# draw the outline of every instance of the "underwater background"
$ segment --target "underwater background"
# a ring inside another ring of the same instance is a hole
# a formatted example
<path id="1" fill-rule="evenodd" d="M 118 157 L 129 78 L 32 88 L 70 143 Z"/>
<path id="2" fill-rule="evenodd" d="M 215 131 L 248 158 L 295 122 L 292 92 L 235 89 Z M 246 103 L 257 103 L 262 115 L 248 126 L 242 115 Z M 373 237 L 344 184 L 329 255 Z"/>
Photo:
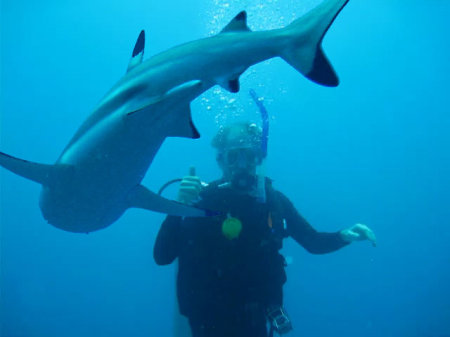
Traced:
<path id="1" fill-rule="evenodd" d="M 295 329 L 288 336 L 316 337 L 335 336 L 358 337 L 450 337 L 450 100 L 449 96 L 450 54 L 450 0 L 351 0 L 335 21 L 324 40 L 324 50 L 342 81 L 338 88 L 324 88 L 309 81 L 279 58 L 253 66 L 241 78 L 241 92 L 232 95 L 216 86 L 192 103 L 193 120 L 202 136 L 199 140 L 172 138 L 165 141 L 142 183 L 154 191 L 168 180 L 185 175 L 192 164 L 205 182 L 220 176 L 210 141 L 220 125 L 243 119 L 261 123 L 259 112 L 250 98 L 248 89 L 253 89 L 263 98 L 270 115 L 269 151 L 266 170 L 276 186 L 292 200 L 301 214 L 319 231 L 336 231 L 360 222 L 369 225 L 377 235 L 378 245 L 375 249 L 367 242 L 358 242 L 330 255 L 311 255 L 289 238 L 282 252 L 290 261 L 284 300 Z M 144 58 L 184 42 L 217 34 L 240 10 L 247 10 L 249 27 L 255 31 L 283 27 L 321 2 L 317 0 L 220 0 L 112 1 L 98 0 L 54 1 L 1 0 L 1 151 L 30 161 L 53 163 L 97 102 L 125 72 L 139 30 L 146 29 L 147 40 Z M 0 168 L 1 282 L 1 337 L 66 337 L 173 336 L 175 301 L 175 266 L 157 267 L 152 257 L 153 242 L 164 215 L 133 208 L 108 228 L 87 235 L 65 232 L 45 223 L 38 206 L 40 186 Z M 165 196 L 175 198 L 175 185 L 165 191 Z"/>

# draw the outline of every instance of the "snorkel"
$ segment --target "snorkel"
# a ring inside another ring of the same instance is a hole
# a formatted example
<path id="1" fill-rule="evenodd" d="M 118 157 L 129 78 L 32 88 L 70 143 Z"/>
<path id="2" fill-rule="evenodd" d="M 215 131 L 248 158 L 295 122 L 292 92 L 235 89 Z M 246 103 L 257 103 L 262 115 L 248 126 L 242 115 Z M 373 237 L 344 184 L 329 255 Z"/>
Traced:
<path id="1" fill-rule="evenodd" d="M 247 148 L 252 148 L 257 152 L 260 159 L 255 169 L 251 175 L 252 182 L 246 184 L 248 186 L 252 185 L 251 189 L 245 189 L 244 185 L 243 191 L 250 194 L 256 198 L 258 202 L 266 203 L 265 174 L 265 158 L 267 157 L 268 147 L 269 120 L 268 113 L 263 104 L 263 98 L 257 96 L 256 92 L 250 88 L 249 94 L 255 103 L 261 114 L 262 124 L 262 129 L 253 123 L 244 123 L 238 126 L 236 133 L 230 139 L 236 138 L 237 142 L 231 147 L 242 148 L 242 140 Z M 217 161 L 222 164 L 219 164 L 224 171 L 223 160 L 225 149 L 229 149 L 228 141 L 230 128 L 225 127 L 215 135 L 211 143 L 213 147 L 217 149 L 218 152 Z M 240 184 L 235 184 L 228 175 L 218 187 L 221 188 L 239 187 Z M 158 192 L 159 196 L 166 188 L 174 183 L 182 181 L 182 178 L 176 178 L 165 183 Z M 251 137 L 244 140 L 240 139 L 243 125 L 246 127 L 244 134 Z M 190 169 L 190 176 L 195 175 L 194 171 Z M 208 186 L 203 181 L 201 186 Z M 249 177 L 244 177 L 244 180 Z M 257 144 L 256 146 L 251 144 Z"/>
<path id="2" fill-rule="evenodd" d="M 256 92 L 250 88 L 249 93 L 261 113 L 262 123 L 261 148 L 261 152 L 262 156 L 261 163 L 257 169 L 257 200 L 262 203 L 266 203 L 265 177 L 265 160 L 267 156 L 268 142 L 269 124 L 269 120 L 268 113 L 263 103 L 263 99 L 257 96 Z"/>

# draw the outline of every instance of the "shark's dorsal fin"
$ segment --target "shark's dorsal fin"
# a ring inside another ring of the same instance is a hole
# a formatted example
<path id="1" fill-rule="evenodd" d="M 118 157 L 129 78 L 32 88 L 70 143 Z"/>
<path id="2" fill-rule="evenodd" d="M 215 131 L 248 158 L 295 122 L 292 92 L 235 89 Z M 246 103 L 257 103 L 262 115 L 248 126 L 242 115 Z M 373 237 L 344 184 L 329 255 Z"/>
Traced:
<path id="1" fill-rule="evenodd" d="M 221 77 L 216 79 L 216 83 L 222 87 L 223 88 L 232 93 L 238 93 L 240 89 L 240 85 L 239 78 L 245 70 L 243 72 L 236 74 L 232 75 L 229 77 Z"/>
<path id="2" fill-rule="evenodd" d="M 239 92 L 240 88 L 239 78 L 235 78 L 233 79 L 226 79 L 223 81 L 219 81 L 218 84 L 223 88 L 232 93 L 236 93 Z"/>
<path id="3" fill-rule="evenodd" d="M 243 31 L 250 31 L 249 27 L 247 25 L 247 15 L 246 11 L 242 11 L 236 15 L 228 24 L 228 25 L 223 28 L 221 32 L 222 33 L 230 32 Z"/>
<path id="4" fill-rule="evenodd" d="M 134 48 L 133 51 L 132 56 L 130 60 L 128 65 L 127 72 L 128 72 L 132 69 L 138 65 L 142 63 L 144 53 L 145 41 L 145 32 L 146 31 L 142 30 L 139 35 Z"/>

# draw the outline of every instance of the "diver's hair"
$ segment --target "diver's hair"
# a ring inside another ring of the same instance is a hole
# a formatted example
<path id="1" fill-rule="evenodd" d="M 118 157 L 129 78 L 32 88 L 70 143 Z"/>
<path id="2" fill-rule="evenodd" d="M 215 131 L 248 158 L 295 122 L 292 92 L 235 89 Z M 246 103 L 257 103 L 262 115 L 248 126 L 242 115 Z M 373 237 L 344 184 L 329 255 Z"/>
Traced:
<path id="1" fill-rule="evenodd" d="M 261 142 L 262 132 L 261 128 L 254 123 L 249 121 L 242 122 L 238 122 L 225 126 L 221 126 L 219 130 L 212 140 L 211 145 L 216 149 L 220 151 L 228 147 L 231 141 L 230 137 L 234 137 L 242 139 L 245 143 L 249 144 L 253 144 L 255 146 L 260 146 Z"/>

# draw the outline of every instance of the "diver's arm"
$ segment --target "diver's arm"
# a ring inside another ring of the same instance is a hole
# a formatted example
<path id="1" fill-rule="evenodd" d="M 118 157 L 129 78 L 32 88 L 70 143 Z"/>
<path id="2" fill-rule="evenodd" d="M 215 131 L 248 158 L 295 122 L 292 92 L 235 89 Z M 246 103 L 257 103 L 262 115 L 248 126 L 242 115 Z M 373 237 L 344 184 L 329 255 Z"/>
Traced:
<path id="1" fill-rule="evenodd" d="M 162 224 L 157 236 L 154 246 L 153 253 L 154 258 L 155 262 L 159 265 L 166 265 L 172 263 L 178 255 L 179 251 L 179 231 L 182 219 L 181 217 L 175 216 L 167 216 Z"/>
<path id="2" fill-rule="evenodd" d="M 335 251 L 349 244 L 349 242 L 344 241 L 339 231 L 330 233 L 326 232 L 318 232 L 301 216 L 287 197 L 280 193 L 279 193 L 283 206 L 283 215 L 285 219 L 288 233 L 293 239 L 301 245 L 309 252 L 315 254 L 323 254 Z"/>

